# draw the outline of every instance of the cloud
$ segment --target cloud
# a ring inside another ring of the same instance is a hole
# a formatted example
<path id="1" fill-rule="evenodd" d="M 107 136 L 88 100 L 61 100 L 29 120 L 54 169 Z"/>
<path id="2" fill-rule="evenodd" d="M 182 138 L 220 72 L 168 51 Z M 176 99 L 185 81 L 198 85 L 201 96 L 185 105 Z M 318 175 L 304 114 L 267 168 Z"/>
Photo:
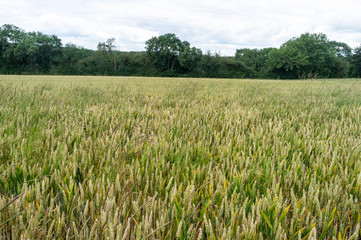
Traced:
<path id="1" fill-rule="evenodd" d="M 76 44 L 89 48 L 95 49 L 99 42 L 104 42 L 107 38 L 115 37 L 121 50 L 144 50 L 146 40 L 151 37 L 170 32 L 175 33 L 180 39 L 189 41 L 193 46 L 199 47 L 204 51 L 220 51 L 225 55 L 233 55 L 236 49 L 246 47 L 251 48 L 278 47 L 286 41 L 305 32 L 324 32 L 330 39 L 348 43 L 353 47 L 359 44 L 361 30 L 358 24 L 361 20 L 357 0 L 331 1 L 322 0 L 317 1 L 305 0 L 301 1 L 279 0 L 256 0 L 252 1 L 224 0 L 193 1 L 189 0 L 131 0 L 92 0 L 88 1 L 82 0 L 47 1 L 41 0 L 26 1 L 20 0 L 4 1 L 0 10 L 0 24 L 12 23 L 28 31 L 40 31 L 46 34 L 54 34 L 63 39 L 63 43 L 70 41 Z"/>

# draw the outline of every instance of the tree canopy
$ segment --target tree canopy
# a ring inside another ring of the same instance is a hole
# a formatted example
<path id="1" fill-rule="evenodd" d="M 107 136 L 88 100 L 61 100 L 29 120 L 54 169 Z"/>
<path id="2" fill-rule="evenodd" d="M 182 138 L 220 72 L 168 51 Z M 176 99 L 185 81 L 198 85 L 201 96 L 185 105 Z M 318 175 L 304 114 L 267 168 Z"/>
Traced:
<path id="1" fill-rule="evenodd" d="M 54 35 L 45 35 L 39 32 L 25 32 L 19 28 L 13 25 L 5 24 L 0 29 L 0 34 L 1 44 L 0 48 L 1 54 L 1 64 L 0 68 L 2 73 L 13 73 L 30 72 L 49 73 L 52 66 L 58 62 L 62 49 L 62 44 L 60 39 Z"/>
<path id="2" fill-rule="evenodd" d="M 361 76 L 361 46 L 356 48 L 355 48 L 353 52 L 354 52 L 351 56 L 351 73 L 351 77 L 355 77 L 360 78 Z"/>
<path id="3" fill-rule="evenodd" d="M 255 49 L 243 48 L 237 49 L 235 55 L 224 57 L 217 53 L 206 52 L 202 53 L 201 49 L 194 47 L 187 41 L 181 40 L 173 32 L 151 38 L 145 42 L 145 52 L 128 52 L 120 51 L 115 38 L 110 38 L 103 42 L 98 43 L 96 50 L 87 49 L 70 43 L 63 45 L 60 39 L 54 35 L 47 35 L 40 32 L 26 32 L 17 26 L 6 24 L 0 27 L 0 74 L 62 74 L 85 75 L 166 76 L 201 77 L 236 78 L 281 78 L 285 79 L 310 78 L 328 78 L 361 77 L 361 46 L 353 49 L 345 43 L 329 40 L 324 33 L 306 33 L 288 40 L 278 48 L 271 48 Z"/>
<path id="4" fill-rule="evenodd" d="M 321 33 L 315 34 L 305 33 L 299 37 L 291 39 L 285 43 L 278 49 L 273 49 L 269 54 L 267 62 L 271 75 L 282 78 L 296 78 L 315 77 L 326 78 L 335 76 L 335 74 L 340 74 L 336 77 L 347 77 L 347 69 L 343 69 L 342 73 L 340 72 L 342 68 L 338 65 L 347 64 L 343 61 L 346 61 L 350 54 L 350 48 L 344 43 L 339 43 L 328 40 L 327 36 Z"/>
<path id="5" fill-rule="evenodd" d="M 180 73 L 189 71 L 195 68 L 201 59 L 202 55 L 202 51 L 194 47 L 190 47 L 190 43 L 186 41 L 181 41 L 175 34 L 171 33 L 167 33 L 158 37 L 153 37 L 146 42 L 146 50 L 149 56 L 153 60 L 154 64 L 159 70 L 163 72 L 167 72 L 171 74 L 176 73 Z"/>

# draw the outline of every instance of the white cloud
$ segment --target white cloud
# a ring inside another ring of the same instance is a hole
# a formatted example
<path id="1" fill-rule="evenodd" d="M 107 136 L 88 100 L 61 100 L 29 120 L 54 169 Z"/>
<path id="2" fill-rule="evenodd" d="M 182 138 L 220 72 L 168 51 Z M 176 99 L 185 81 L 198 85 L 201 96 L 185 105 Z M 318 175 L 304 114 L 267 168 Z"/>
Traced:
<path id="1" fill-rule="evenodd" d="M 64 44 L 69 41 L 82 46 L 95 49 L 98 42 L 104 42 L 107 38 L 115 37 L 121 50 L 144 50 L 146 40 L 153 36 L 171 32 L 175 33 L 180 39 L 189 41 L 193 46 L 199 47 L 203 50 L 220 51 L 226 55 L 233 55 L 236 49 L 247 47 L 251 48 L 278 47 L 286 41 L 305 32 L 324 32 L 330 39 L 349 43 L 353 48 L 361 43 L 361 27 L 357 24 L 361 21 L 360 8 L 357 0 L 331 1 L 322 0 L 317 1 L 305 0 L 301 1 L 281 0 L 256 0 L 250 1 L 230 0 L 226 1 L 222 0 L 193 1 L 189 0 L 131 0 L 72 0 L 56 1 L 34 0 L 30 1 L 20 0 L 0 0 L 0 24 L 10 23 L 18 26 L 27 31 L 40 31 L 47 34 L 54 34 L 62 38 Z"/>

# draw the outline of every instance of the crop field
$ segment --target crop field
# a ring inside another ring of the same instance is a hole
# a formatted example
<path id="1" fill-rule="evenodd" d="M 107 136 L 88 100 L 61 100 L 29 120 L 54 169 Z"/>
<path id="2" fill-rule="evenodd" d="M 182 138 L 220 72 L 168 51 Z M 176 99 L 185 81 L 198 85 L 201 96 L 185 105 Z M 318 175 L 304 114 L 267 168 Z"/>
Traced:
<path id="1" fill-rule="evenodd" d="M 361 200 L 361 81 L 356 79 L 287 81 L 263 80 L 207 79 L 41 76 L 0 76 L 0 239 L 356 239 L 360 239 Z"/>

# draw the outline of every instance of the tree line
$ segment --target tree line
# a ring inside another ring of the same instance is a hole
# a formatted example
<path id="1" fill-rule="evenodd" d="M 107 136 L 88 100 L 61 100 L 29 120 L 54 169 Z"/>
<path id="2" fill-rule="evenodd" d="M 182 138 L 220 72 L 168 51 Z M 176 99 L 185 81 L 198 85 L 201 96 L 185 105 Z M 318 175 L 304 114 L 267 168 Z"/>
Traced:
<path id="1" fill-rule="evenodd" d="M 217 53 L 208 52 L 204 53 L 199 49 L 191 46 L 189 42 L 180 40 L 174 33 L 168 33 L 157 37 L 153 37 L 145 42 L 145 51 L 137 52 L 126 52 L 118 50 L 115 44 L 115 39 L 111 38 L 98 44 L 97 50 L 91 50 L 70 43 L 63 45 L 60 39 L 54 35 L 47 35 L 40 32 L 26 32 L 18 27 L 10 24 L 6 24 L 0 27 L 0 74 L 50 74 L 73 75 L 103 75 L 126 76 L 162 76 L 232 78 L 273 78 L 288 79 L 361 77 L 361 46 L 353 49 L 345 43 L 329 40 L 325 34 L 321 33 L 316 34 L 306 33 L 288 40 L 278 48 L 251 49 L 245 48 L 236 50 L 235 56 L 225 57 Z"/>

